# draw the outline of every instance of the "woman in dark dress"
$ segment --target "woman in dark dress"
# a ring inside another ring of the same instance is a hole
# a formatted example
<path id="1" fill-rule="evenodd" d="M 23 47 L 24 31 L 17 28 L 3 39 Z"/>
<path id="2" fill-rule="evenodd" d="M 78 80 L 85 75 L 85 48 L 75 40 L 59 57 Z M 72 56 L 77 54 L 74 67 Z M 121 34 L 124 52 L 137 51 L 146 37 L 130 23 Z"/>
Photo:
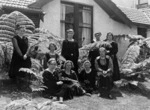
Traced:
<path id="1" fill-rule="evenodd" d="M 89 60 L 86 60 L 83 65 L 84 69 L 81 71 L 79 79 L 84 90 L 88 93 L 92 93 L 95 89 L 95 82 L 96 72 L 92 67 L 91 69 L 91 64 Z"/>
<path id="2" fill-rule="evenodd" d="M 55 44 L 54 43 L 50 43 L 49 46 L 48 50 L 49 49 L 50 50 L 49 53 L 46 53 L 44 59 L 44 69 L 48 68 L 47 67 L 47 63 L 50 58 L 55 58 L 57 62 L 58 65 L 59 63 L 59 55 L 54 51 L 58 49 L 57 48 Z"/>
<path id="3" fill-rule="evenodd" d="M 16 27 L 16 31 L 17 35 L 13 37 L 12 41 L 14 49 L 13 52 L 11 63 L 9 72 L 9 76 L 12 80 L 16 81 L 16 78 L 19 77 L 25 77 L 21 75 L 24 75 L 19 72 L 20 67 L 21 68 L 30 68 L 31 66 L 31 60 L 30 58 L 26 53 L 28 49 L 29 45 L 28 44 L 28 40 L 26 36 L 25 38 L 25 29 L 24 27 L 20 27 L 20 25 L 17 25 Z"/>
<path id="4" fill-rule="evenodd" d="M 50 96 L 48 97 L 53 96 L 57 96 L 59 98 L 59 102 L 61 102 L 62 103 L 64 99 L 72 99 L 72 97 L 69 97 L 72 95 L 68 95 L 71 93 L 69 91 L 71 90 L 66 86 L 64 85 L 62 81 L 59 80 L 58 74 L 55 70 L 57 66 L 57 63 L 55 59 L 54 58 L 50 58 L 52 59 L 49 59 L 48 64 L 48 68 L 44 71 L 43 76 L 43 82 L 44 86 L 46 86 L 47 87 L 44 92 L 45 97 L 46 96 Z"/>
<path id="5" fill-rule="evenodd" d="M 98 88 L 98 89 L 100 96 L 103 96 L 104 94 L 107 95 L 108 98 L 112 98 L 111 94 L 110 93 L 111 90 L 113 85 L 112 82 L 113 84 L 112 75 L 113 69 L 113 65 L 112 61 L 110 57 L 106 55 L 106 49 L 103 47 L 102 46 L 99 50 L 100 54 L 101 55 L 97 57 L 95 61 L 95 67 L 97 71 L 97 82 L 96 80 Z"/>
<path id="6" fill-rule="evenodd" d="M 113 34 L 109 32 L 110 33 L 107 33 L 106 41 L 110 43 L 111 44 L 111 48 L 107 49 L 109 50 L 109 54 L 108 54 L 112 59 L 114 67 L 113 68 L 113 81 L 121 80 L 120 79 L 120 74 L 118 61 L 117 57 L 118 47 L 117 43 L 113 41 Z"/>
<path id="7" fill-rule="evenodd" d="M 83 90 L 83 89 L 80 85 L 79 80 L 78 82 L 78 78 L 75 72 L 76 71 L 71 70 L 73 67 L 74 66 L 72 61 L 68 60 L 67 60 L 64 65 L 64 70 L 62 71 L 62 75 L 61 76 L 62 80 L 64 83 L 65 84 L 72 89 L 72 92 L 74 96 L 79 96 L 85 94 L 85 90 Z"/>
<path id="8" fill-rule="evenodd" d="M 64 40 L 62 46 L 62 50 L 61 55 L 67 60 L 71 60 L 72 61 L 74 65 L 74 69 L 77 74 L 78 74 L 78 59 L 79 55 L 78 44 L 73 38 L 74 33 L 73 29 L 69 29 L 68 31 L 67 29 L 67 40 Z"/>

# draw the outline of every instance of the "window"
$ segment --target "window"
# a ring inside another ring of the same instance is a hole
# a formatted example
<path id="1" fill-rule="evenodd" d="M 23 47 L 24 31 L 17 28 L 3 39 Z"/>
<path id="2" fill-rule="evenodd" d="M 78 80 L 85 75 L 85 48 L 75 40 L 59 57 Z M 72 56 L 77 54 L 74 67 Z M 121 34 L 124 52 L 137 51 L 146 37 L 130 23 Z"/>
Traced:
<path id="1" fill-rule="evenodd" d="M 148 4 L 148 0 L 139 0 L 139 3 L 137 4 Z"/>
<path id="2" fill-rule="evenodd" d="M 147 29 L 145 28 L 137 28 L 138 34 L 138 35 L 142 35 L 143 37 L 147 37 Z"/>
<path id="3" fill-rule="evenodd" d="M 93 35 L 92 37 L 93 26 L 92 19 L 93 21 L 92 13 L 93 15 L 93 10 L 91 6 L 87 6 L 78 4 L 68 3 L 62 2 L 61 7 L 61 36 L 64 38 L 66 38 L 66 30 L 70 28 L 74 29 L 75 32 L 74 39 L 77 40 L 80 47 L 86 44 L 91 43 L 92 39 Z"/>

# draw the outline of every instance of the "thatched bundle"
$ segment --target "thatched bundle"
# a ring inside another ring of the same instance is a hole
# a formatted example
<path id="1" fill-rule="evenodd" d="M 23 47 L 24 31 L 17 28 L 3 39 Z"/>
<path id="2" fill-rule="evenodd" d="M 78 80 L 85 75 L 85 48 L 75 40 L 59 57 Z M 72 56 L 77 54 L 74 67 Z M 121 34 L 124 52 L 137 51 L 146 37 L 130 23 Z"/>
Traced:
<path id="1" fill-rule="evenodd" d="M 6 42 L 10 42 L 13 37 L 15 34 L 15 28 L 17 24 L 18 24 L 23 27 L 26 27 L 27 28 L 27 32 L 30 33 L 32 33 L 32 29 L 33 30 L 35 29 L 35 25 L 34 24 L 27 16 L 20 12 L 16 11 L 13 12 L 9 14 L 3 14 L 0 18 L 0 40 L 1 42 L 5 41 Z"/>

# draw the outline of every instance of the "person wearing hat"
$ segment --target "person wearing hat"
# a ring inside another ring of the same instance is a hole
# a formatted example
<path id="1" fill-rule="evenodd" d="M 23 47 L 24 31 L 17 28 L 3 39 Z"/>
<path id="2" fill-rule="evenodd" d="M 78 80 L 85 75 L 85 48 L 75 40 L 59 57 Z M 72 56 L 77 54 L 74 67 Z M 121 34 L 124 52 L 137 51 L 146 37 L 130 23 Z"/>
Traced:
<path id="1" fill-rule="evenodd" d="M 97 32 L 99 33 L 95 33 L 95 41 L 96 39 L 95 43 L 96 42 L 100 41 L 100 38 L 102 34 L 100 33 L 102 32 Z"/>
<path id="2" fill-rule="evenodd" d="M 99 48 L 96 47 L 92 48 L 89 52 L 89 53 L 88 57 L 91 63 L 91 68 L 95 69 L 95 65 L 94 67 L 96 57 L 99 56 Z M 102 32 L 97 32 L 96 34 L 95 32 L 95 37 L 96 41 L 94 43 L 100 42 L 100 38 L 102 34 L 100 33 Z"/>
<path id="3" fill-rule="evenodd" d="M 66 60 L 71 60 L 73 62 L 74 66 L 74 70 L 77 74 L 78 72 L 78 65 L 77 61 L 78 63 L 79 52 L 78 48 L 78 44 L 73 38 L 74 34 L 74 30 L 72 29 L 68 29 L 67 32 L 67 39 L 63 41 L 62 45 L 62 49 L 61 54 Z"/>
<path id="4" fill-rule="evenodd" d="M 16 37 L 15 35 L 12 39 L 13 46 L 14 50 L 13 48 L 13 53 L 12 57 L 11 62 L 9 73 L 9 78 L 15 81 L 16 81 L 17 76 L 18 77 L 22 77 L 19 71 L 20 68 L 30 68 L 31 66 L 31 61 L 30 57 L 26 54 L 29 46 L 28 43 L 28 39 L 25 35 L 26 28 L 25 30 L 25 28 L 20 26 L 21 25 L 16 25 Z"/>

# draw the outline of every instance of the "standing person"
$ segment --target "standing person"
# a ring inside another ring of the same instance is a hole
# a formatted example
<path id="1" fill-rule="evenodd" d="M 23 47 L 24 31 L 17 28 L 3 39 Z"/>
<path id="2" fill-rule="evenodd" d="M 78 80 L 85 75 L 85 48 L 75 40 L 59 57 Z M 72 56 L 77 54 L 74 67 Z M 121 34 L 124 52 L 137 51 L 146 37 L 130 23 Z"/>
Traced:
<path id="1" fill-rule="evenodd" d="M 56 67 L 57 67 L 57 63 L 55 59 L 56 58 L 51 58 L 50 60 L 49 58 L 48 64 L 48 68 L 44 71 L 43 76 L 43 84 L 47 87 L 44 92 L 44 96 L 45 95 L 50 97 L 51 96 L 59 98 L 59 102 L 61 102 L 62 103 L 64 99 L 71 99 L 71 97 L 69 97 L 69 88 L 66 86 L 64 86 L 63 82 L 59 80 L 58 74 L 60 74 L 56 72 L 58 71 L 55 71 Z"/>
<path id="2" fill-rule="evenodd" d="M 95 60 L 98 55 L 99 57 L 99 48 L 97 47 L 92 48 L 89 52 L 89 53 L 88 57 L 91 63 L 91 68 L 95 69 L 95 65 L 94 67 L 95 63 Z M 100 33 L 102 32 L 97 32 L 99 33 L 95 33 L 95 37 L 96 41 L 93 43 L 97 43 L 100 42 L 100 38 L 102 34 Z"/>
<path id="3" fill-rule="evenodd" d="M 97 42 L 102 41 L 100 39 L 102 34 L 100 33 L 102 32 L 97 32 L 99 33 L 95 33 L 95 42 Z"/>
<path id="4" fill-rule="evenodd" d="M 106 55 L 106 49 L 103 47 L 102 46 L 99 50 L 100 54 L 101 55 L 97 57 L 95 61 L 95 67 L 97 71 L 97 80 L 98 90 L 100 94 L 100 96 L 105 95 L 103 94 L 107 95 L 108 98 L 112 98 L 111 94 L 110 93 L 111 90 L 113 86 L 112 83 L 113 83 L 112 76 L 113 69 L 113 65 L 112 61 L 110 57 Z"/>
<path id="5" fill-rule="evenodd" d="M 55 58 L 57 62 L 58 65 L 59 63 L 59 55 L 54 51 L 58 49 L 57 48 L 55 44 L 54 43 L 50 43 L 48 48 L 49 50 L 49 52 L 45 54 L 44 61 L 44 69 L 48 68 L 47 67 L 47 63 L 50 58 Z"/>
<path id="6" fill-rule="evenodd" d="M 106 41 L 108 42 L 112 45 L 111 46 L 108 50 L 109 50 L 109 52 L 108 56 L 109 54 L 112 59 L 114 67 L 113 68 L 113 81 L 121 80 L 120 79 L 120 74 L 118 61 L 117 56 L 118 48 L 118 44 L 117 43 L 113 41 L 113 35 L 110 31 L 108 34 L 107 32 Z"/>
<path id="7" fill-rule="evenodd" d="M 30 58 L 26 53 L 28 49 L 29 45 L 28 44 L 28 40 L 26 36 L 25 38 L 25 28 L 20 26 L 21 25 L 17 25 L 16 28 L 16 36 L 14 36 L 12 40 L 13 46 L 14 50 L 13 48 L 13 53 L 10 67 L 9 74 L 9 78 L 10 78 L 15 81 L 16 81 L 16 78 L 22 75 L 21 74 L 19 71 L 20 68 L 30 68 L 31 66 L 31 60 Z"/>
<path id="8" fill-rule="evenodd" d="M 83 68 L 85 68 L 81 71 L 79 79 L 84 90 L 88 93 L 92 93 L 95 89 L 95 84 L 96 70 L 95 72 L 93 68 L 91 68 L 91 64 L 89 60 L 86 60 L 83 65 Z"/>
<path id="9" fill-rule="evenodd" d="M 73 38 L 74 34 L 74 30 L 72 29 L 68 29 L 67 32 L 67 40 L 64 40 L 62 46 L 62 50 L 61 55 L 67 60 L 71 60 L 72 61 L 74 65 L 74 69 L 77 74 L 78 74 L 78 59 L 79 55 L 78 44 Z"/>

